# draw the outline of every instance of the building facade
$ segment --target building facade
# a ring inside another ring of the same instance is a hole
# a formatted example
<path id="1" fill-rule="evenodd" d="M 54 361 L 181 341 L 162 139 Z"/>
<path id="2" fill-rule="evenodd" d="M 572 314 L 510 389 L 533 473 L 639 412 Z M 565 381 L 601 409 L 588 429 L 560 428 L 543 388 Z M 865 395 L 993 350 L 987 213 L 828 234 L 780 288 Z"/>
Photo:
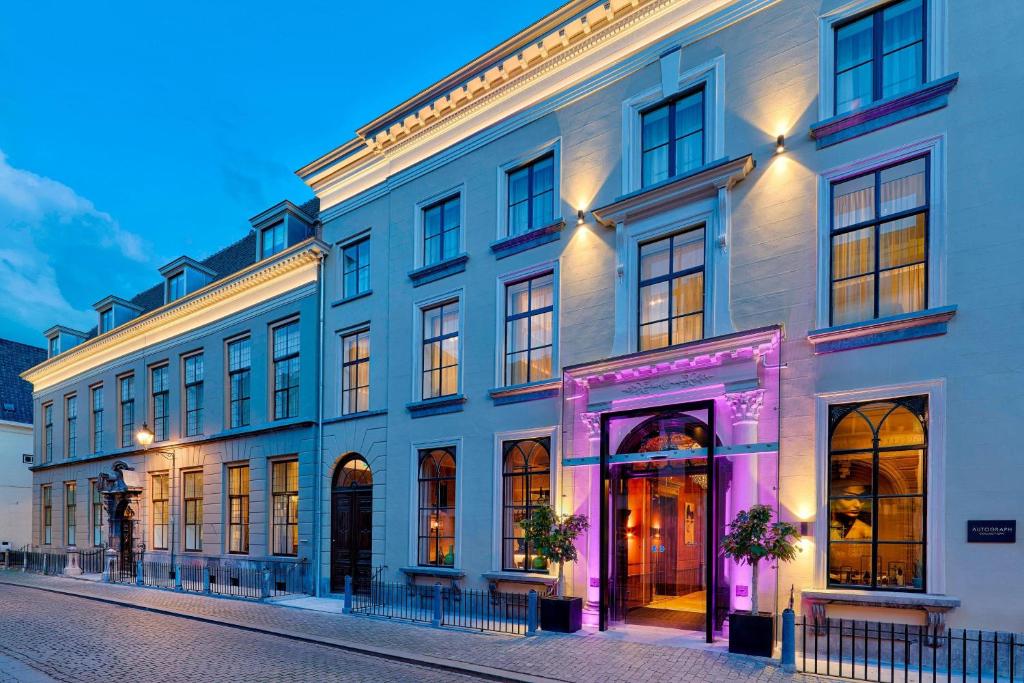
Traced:
<path id="1" fill-rule="evenodd" d="M 41 421 L 36 433 L 33 530 L 34 544 L 44 548 L 108 546 L 134 558 L 180 562 L 195 557 L 309 564 L 312 517 L 298 506 L 300 482 L 310 479 L 315 465 L 317 408 L 319 275 L 325 247 L 316 237 L 315 201 L 300 208 L 286 201 L 252 219 L 254 228 L 246 237 L 201 262 L 183 256 L 160 270 L 164 282 L 129 299 L 110 296 L 97 303 L 98 328 L 86 333 L 56 327 L 49 332 L 51 357 L 24 374 L 34 385 L 35 413 Z M 104 494 L 108 479 L 122 478 L 130 494 L 112 506 Z"/>
<path id="2" fill-rule="evenodd" d="M 311 559 L 312 591 L 336 594 L 346 575 L 516 591 L 551 584 L 553 572 L 524 540 L 517 522 L 540 504 L 587 515 L 591 524 L 568 576 L 571 593 L 586 597 L 587 619 L 600 628 L 657 625 L 702 632 L 710 640 L 723 631 L 728 610 L 750 607 L 751 571 L 721 559 L 718 541 L 737 511 L 762 502 L 803 529 L 802 552 L 794 563 L 761 571 L 760 604 L 778 610 L 794 586 L 800 610 L 889 620 L 1019 630 L 1024 624 L 1002 587 L 1014 584 L 1024 552 L 1017 543 L 978 543 L 967 527 L 1006 526 L 1024 513 L 1018 489 L 1024 466 L 1003 443 L 1022 405 L 1013 350 L 1021 325 L 1012 284 L 1022 257 L 1011 217 L 1022 200 L 1001 181 L 1022 136 L 1011 123 L 1021 111 L 1024 67 L 1011 48 L 1024 15 L 1016 3 L 995 2 L 987 14 L 948 0 L 732 0 L 571 2 L 357 131 L 355 138 L 297 171 L 318 199 L 324 271 L 295 309 L 318 359 L 302 365 L 302 393 L 314 404 L 311 425 L 223 441 L 220 436 L 181 452 L 211 454 L 203 469 L 205 533 L 215 538 L 228 501 L 225 453 L 259 459 L 260 480 L 276 457 L 298 457 L 299 555 Z M 34 369 L 38 423 L 72 391 L 81 397 L 93 381 L 114 382 L 128 365 L 73 376 L 70 364 Z M 107 452 L 92 463 L 36 465 L 36 489 L 92 476 Z M 196 343 L 135 354 L 135 374 L 166 357 L 173 367 Z M 123 454 L 148 472 L 162 461 L 132 450 Z M 244 327 L 265 332 L 281 316 L 270 314 Z M 220 349 L 226 335 L 203 337 Z"/>
<path id="3" fill-rule="evenodd" d="M 47 357 L 45 349 L 0 338 L 0 549 L 17 549 L 31 543 L 32 475 L 29 469 L 33 461 L 32 386 L 19 377 L 20 373 Z"/>

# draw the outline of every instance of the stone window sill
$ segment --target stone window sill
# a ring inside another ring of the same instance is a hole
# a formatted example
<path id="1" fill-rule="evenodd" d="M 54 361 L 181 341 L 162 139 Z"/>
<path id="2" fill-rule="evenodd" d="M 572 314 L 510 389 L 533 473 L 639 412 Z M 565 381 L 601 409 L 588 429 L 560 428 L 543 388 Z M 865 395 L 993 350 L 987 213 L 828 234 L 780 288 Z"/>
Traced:
<path id="1" fill-rule="evenodd" d="M 461 394 L 428 399 L 407 404 L 406 408 L 414 419 L 434 415 L 458 412 L 463 411 L 466 398 Z"/>
<path id="2" fill-rule="evenodd" d="M 557 581 L 557 576 L 533 571 L 529 572 L 507 571 L 493 571 L 482 573 L 483 578 L 493 582 L 520 583 L 535 584 L 554 585 Z"/>
<path id="3" fill-rule="evenodd" d="M 422 267 L 409 272 L 408 276 L 415 287 L 444 278 L 451 275 L 464 271 L 469 257 L 468 254 L 462 254 L 438 263 Z"/>
<path id="4" fill-rule="evenodd" d="M 552 224 L 531 230 L 525 233 L 506 237 L 491 243 L 490 249 L 498 260 L 526 250 L 548 243 L 559 240 L 561 232 L 565 225 L 565 221 L 560 219 Z"/>
<path id="5" fill-rule="evenodd" d="M 353 301 L 368 297 L 373 293 L 372 289 L 346 297 L 343 297 L 331 303 L 332 308 L 343 305 Z"/>
<path id="6" fill-rule="evenodd" d="M 958 82 L 958 73 L 954 73 L 924 84 L 913 91 L 878 101 L 864 108 L 836 116 L 811 125 L 809 134 L 816 142 L 816 148 L 821 149 L 863 135 L 944 107 L 948 104 L 948 96 Z"/>
<path id="7" fill-rule="evenodd" d="M 959 598 L 945 595 L 896 591 L 839 589 L 803 589 L 801 593 L 802 598 L 821 602 L 850 603 L 901 608 L 920 608 L 927 607 L 953 609 L 960 606 L 961 602 Z"/>
<path id="8" fill-rule="evenodd" d="M 946 306 L 912 313 L 808 331 L 807 338 L 814 348 L 815 354 L 829 353 L 927 337 L 943 335 L 947 332 L 948 322 L 957 312 L 957 306 Z"/>
<path id="9" fill-rule="evenodd" d="M 560 393 L 561 381 L 557 379 L 549 379 L 540 381 L 504 387 L 499 387 L 489 390 L 488 394 L 495 405 L 502 405 L 555 397 Z"/>
<path id="10" fill-rule="evenodd" d="M 325 425 L 373 417 L 387 414 L 387 409 L 379 409 L 377 410 L 371 410 L 356 412 L 325 419 L 324 422 Z"/>
<path id="11" fill-rule="evenodd" d="M 418 577 L 441 578 L 456 582 L 464 577 L 465 573 L 460 569 L 449 567 L 419 566 L 402 567 L 400 571 L 405 574 L 410 582 L 414 582 Z"/>

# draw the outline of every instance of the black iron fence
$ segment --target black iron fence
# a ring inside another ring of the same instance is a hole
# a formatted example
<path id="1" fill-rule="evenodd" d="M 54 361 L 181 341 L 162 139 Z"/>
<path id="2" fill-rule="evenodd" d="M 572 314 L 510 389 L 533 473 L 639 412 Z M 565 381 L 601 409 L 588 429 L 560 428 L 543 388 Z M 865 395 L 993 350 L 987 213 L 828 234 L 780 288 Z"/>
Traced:
<path id="1" fill-rule="evenodd" d="M 807 619 L 796 622 L 796 664 L 803 672 L 878 683 L 921 683 L 984 682 L 1003 683 L 1024 682 L 1024 637 L 1020 634 L 967 629 L 949 629 L 939 630 L 926 626 L 834 619 L 816 622 Z"/>
<path id="2" fill-rule="evenodd" d="M 132 561 L 122 558 L 113 558 L 110 576 L 112 581 L 150 587 L 252 599 L 259 599 L 307 593 L 308 564 L 305 560 L 294 562 L 260 560 L 189 557 L 171 564 L 169 558 L 158 557 Z"/>
<path id="3" fill-rule="evenodd" d="M 351 604 L 352 613 L 469 629 L 522 635 L 536 629 L 537 611 L 536 593 L 532 599 L 526 594 L 460 588 L 449 586 L 386 582 L 376 578 L 370 583 L 369 591 L 348 593 L 345 600 Z"/>
<path id="4" fill-rule="evenodd" d="M 11 550 L 1 554 L 0 561 L 5 561 L 7 568 L 18 569 L 51 575 L 57 575 L 63 573 L 67 564 L 67 555 L 64 551 L 50 550 L 31 550 L 26 548 L 18 550 Z"/>

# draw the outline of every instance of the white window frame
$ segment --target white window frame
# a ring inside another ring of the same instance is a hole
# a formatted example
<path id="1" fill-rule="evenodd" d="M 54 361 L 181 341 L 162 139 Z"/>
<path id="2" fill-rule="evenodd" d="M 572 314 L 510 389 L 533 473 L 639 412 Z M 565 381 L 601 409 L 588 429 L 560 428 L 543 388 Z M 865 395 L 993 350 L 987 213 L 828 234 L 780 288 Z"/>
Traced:
<path id="1" fill-rule="evenodd" d="M 819 17 L 819 74 L 818 121 L 835 117 L 835 90 L 834 86 L 835 70 L 835 26 L 861 13 L 868 13 L 893 2 L 893 0 L 852 0 Z M 924 79 L 928 82 L 947 75 L 948 47 L 948 0 L 923 0 L 925 8 L 926 71 Z M 845 116 L 853 112 L 838 115 Z"/>
<path id="2" fill-rule="evenodd" d="M 364 321 L 336 330 L 337 348 L 337 354 L 336 367 L 338 371 L 337 392 L 336 398 L 338 402 L 337 415 L 342 416 L 363 414 L 372 410 L 373 388 L 373 340 L 370 321 Z M 368 397 L 367 410 L 358 412 L 346 413 L 344 398 L 344 342 L 344 338 L 363 333 L 370 335 L 370 356 L 367 360 L 368 368 Z"/>
<path id="3" fill-rule="evenodd" d="M 508 176 L 510 172 L 529 164 L 550 153 L 553 157 L 553 214 L 551 224 L 556 224 L 564 220 L 563 205 L 561 190 L 562 186 L 562 170 L 561 137 L 557 137 L 534 147 L 519 155 L 500 164 L 497 169 L 497 193 L 496 239 L 500 240 L 511 236 L 508 231 Z"/>
<path id="4" fill-rule="evenodd" d="M 370 228 L 367 228 L 336 242 L 338 262 L 341 264 L 337 271 L 337 290 L 339 294 L 339 299 L 347 299 L 344 287 L 344 251 L 348 248 L 365 241 L 371 250 L 369 256 L 369 276 L 371 280 L 373 272 L 372 236 Z M 368 287 L 367 291 L 352 296 L 361 296 L 373 292 L 372 282 L 368 280 Z"/>
<path id="5" fill-rule="evenodd" d="M 462 522 L 464 514 L 463 495 L 465 486 L 464 469 L 465 464 L 463 460 L 465 452 L 461 435 L 451 437 L 412 442 L 410 446 L 411 466 L 409 508 L 410 532 L 408 549 L 409 567 L 420 568 L 418 557 L 419 489 L 419 455 L 421 451 L 439 448 L 449 448 L 454 450 L 456 466 L 455 540 L 455 561 L 452 567 L 436 567 L 441 569 L 459 571 L 463 565 Z M 432 567 L 423 567 L 426 571 Z"/>
<path id="6" fill-rule="evenodd" d="M 622 195 L 642 189 L 641 163 L 642 135 L 641 111 L 684 91 L 703 86 L 704 92 L 704 145 L 705 165 L 725 156 L 724 133 L 724 56 L 720 56 L 680 74 L 680 51 L 676 50 L 665 55 L 660 59 L 661 73 L 661 83 L 622 101 L 622 159 Z"/>
<path id="7" fill-rule="evenodd" d="M 504 504 L 503 493 L 503 444 L 506 442 L 532 438 L 550 438 L 550 498 L 549 505 L 554 509 L 558 510 L 558 502 L 561 498 L 560 484 L 561 478 L 561 463 L 558 425 L 501 432 L 495 432 L 493 441 L 494 465 L 492 483 L 493 487 L 492 504 L 492 553 L 491 570 L 497 572 L 504 571 L 502 550 L 503 536 L 503 508 Z"/>
<path id="8" fill-rule="evenodd" d="M 945 135 L 938 135 L 917 141 L 828 170 L 819 175 L 818 192 L 818 228 L 817 329 L 830 327 L 831 255 L 831 190 L 834 183 L 869 172 L 880 167 L 892 165 L 928 154 L 929 206 L 926 264 L 928 276 L 927 307 L 931 309 L 946 305 L 946 221 L 945 208 L 946 186 Z M 871 324 L 875 319 L 868 319 L 860 322 Z"/>
<path id="9" fill-rule="evenodd" d="M 724 222 L 728 213 L 728 206 L 722 208 L 723 196 L 727 199 L 727 193 L 723 191 L 718 196 L 700 199 L 642 219 L 621 223 L 616 236 L 619 262 L 623 266 L 616 285 L 615 354 L 633 353 L 639 350 L 638 316 L 639 312 L 639 252 L 640 244 L 672 235 L 703 224 L 704 228 L 704 306 L 703 339 L 733 332 L 729 308 L 728 255 L 724 247 L 726 230 Z"/>
<path id="10" fill-rule="evenodd" d="M 507 384 L 505 380 L 507 296 L 507 288 L 509 284 L 534 278 L 548 272 L 553 275 L 552 366 L 552 378 L 537 381 L 553 381 L 560 378 L 560 339 L 559 330 L 560 298 L 560 287 L 559 260 L 555 259 L 538 263 L 530 266 L 498 275 L 496 293 L 496 310 L 499 314 L 496 318 L 495 371 L 495 387 L 524 386 Z"/>
<path id="11" fill-rule="evenodd" d="M 439 202 L 458 196 L 459 200 L 460 217 L 459 236 L 459 248 L 457 256 L 466 253 L 466 205 L 467 201 L 466 182 L 463 181 L 456 185 L 434 194 L 416 203 L 414 209 L 414 268 L 420 268 L 425 266 L 424 241 L 424 210 Z"/>
<path id="12" fill-rule="evenodd" d="M 829 475 L 829 409 L 831 405 L 890 399 L 905 396 L 926 395 L 928 399 L 928 420 L 926 476 L 926 495 L 925 563 L 928 573 L 926 578 L 928 595 L 945 595 L 946 587 L 945 567 L 945 497 L 946 391 L 944 379 L 932 380 L 861 389 L 841 390 L 816 394 L 815 430 L 816 470 L 817 487 L 815 532 L 814 538 L 818 539 L 814 560 L 814 585 L 819 588 L 827 587 L 827 560 L 829 529 L 828 479 Z M 892 596 L 892 591 L 865 591 Z"/>
<path id="13" fill-rule="evenodd" d="M 453 396 L 460 396 L 464 394 L 465 342 L 465 322 L 466 316 L 465 293 L 463 288 L 458 288 L 432 297 L 416 301 L 413 306 L 412 322 L 414 332 L 413 336 L 414 342 L 412 364 L 413 373 L 412 382 L 412 395 L 415 401 L 429 400 L 423 396 L 422 387 L 422 379 L 423 367 L 422 359 L 423 349 L 423 317 L 425 311 L 443 304 L 457 301 L 459 305 L 459 349 L 457 379 L 457 392 L 453 395 L 432 398 L 437 399 L 451 398 Z"/>

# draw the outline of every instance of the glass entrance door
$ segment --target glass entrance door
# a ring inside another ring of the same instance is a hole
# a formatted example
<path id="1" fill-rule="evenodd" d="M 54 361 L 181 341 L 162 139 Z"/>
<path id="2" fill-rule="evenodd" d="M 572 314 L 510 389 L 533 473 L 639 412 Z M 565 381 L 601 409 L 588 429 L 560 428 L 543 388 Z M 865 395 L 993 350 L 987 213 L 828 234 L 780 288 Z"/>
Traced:
<path id="1" fill-rule="evenodd" d="M 706 544 L 707 458 L 656 460 L 613 465 L 610 471 L 612 552 L 609 611 L 612 622 L 702 631 L 706 630 Z"/>

